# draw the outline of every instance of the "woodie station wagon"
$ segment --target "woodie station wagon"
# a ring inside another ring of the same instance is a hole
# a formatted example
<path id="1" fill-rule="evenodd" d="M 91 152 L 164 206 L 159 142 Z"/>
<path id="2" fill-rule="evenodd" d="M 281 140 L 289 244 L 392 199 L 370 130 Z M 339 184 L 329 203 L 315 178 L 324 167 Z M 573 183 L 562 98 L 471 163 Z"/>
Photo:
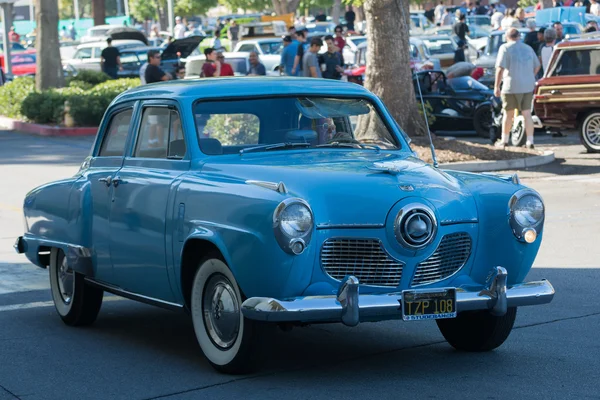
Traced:
<path id="1" fill-rule="evenodd" d="M 498 176 L 441 170 L 418 159 L 408 140 L 380 100 L 360 85 L 319 79 L 256 77 L 158 83 L 135 88 L 118 96 L 107 109 L 91 153 L 72 178 L 52 182 L 32 190 L 24 199 L 25 233 L 14 246 L 33 263 L 49 270 L 51 289 L 57 312 L 67 325 L 91 325 L 100 311 L 104 291 L 167 308 L 189 312 L 200 347 L 211 364 L 220 371 L 238 373 L 251 369 L 264 327 L 340 322 L 351 327 L 366 321 L 433 319 L 451 346 L 464 351 L 490 351 L 505 342 L 512 328 L 518 307 L 549 303 L 555 292 L 549 281 L 524 282 L 542 240 L 545 208 L 539 194 L 521 184 L 517 176 Z"/>

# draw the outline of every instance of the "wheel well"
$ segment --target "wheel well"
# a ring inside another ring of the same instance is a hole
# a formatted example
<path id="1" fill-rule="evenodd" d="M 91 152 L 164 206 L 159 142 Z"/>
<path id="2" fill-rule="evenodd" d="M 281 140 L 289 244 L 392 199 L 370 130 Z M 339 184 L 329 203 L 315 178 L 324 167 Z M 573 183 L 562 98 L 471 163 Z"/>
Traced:
<path id="1" fill-rule="evenodd" d="M 581 129 L 581 125 L 583 124 L 584 120 L 585 117 L 589 114 L 593 112 L 600 112 L 600 109 L 597 109 L 591 108 L 578 112 L 576 118 L 577 125 L 577 129 Z"/>
<path id="2" fill-rule="evenodd" d="M 191 239 L 187 241 L 183 250 L 181 265 L 181 287 L 185 305 L 189 310 L 191 302 L 191 294 L 194 277 L 199 266 L 200 261 L 208 255 L 212 253 L 218 257 L 223 258 L 221 253 L 217 246 L 208 241 L 200 239 Z"/>
<path id="3" fill-rule="evenodd" d="M 38 258 L 40 265 L 44 265 L 42 266 L 47 267 L 50 265 L 51 246 L 39 246 L 38 251 Z"/>

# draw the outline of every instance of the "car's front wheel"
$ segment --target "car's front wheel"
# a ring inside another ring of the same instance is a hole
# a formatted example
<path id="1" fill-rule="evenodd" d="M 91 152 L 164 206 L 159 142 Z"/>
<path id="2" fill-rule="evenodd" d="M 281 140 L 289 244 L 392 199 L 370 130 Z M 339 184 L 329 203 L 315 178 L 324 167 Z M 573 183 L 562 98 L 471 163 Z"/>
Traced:
<path id="1" fill-rule="evenodd" d="M 474 128 L 477 134 L 481 137 L 488 138 L 490 135 L 490 129 L 493 123 L 493 118 L 492 109 L 490 105 L 485 105 L 480 107 L 476 110 L 474 114 L 473 119 Z"/>
<path id="2" fill-rule="evenodd" d="M 586 115 L 583 119 L 580 126 L 580 137 L 582 143 L 590 153 L 595 153 L 600 152 L 600 111 L 593 111 Z"/>
<path id="3" fill-rule="evenodd" d="M 64 253 L 61 249 L 54 248 L 51 250 L 49 271 L 50 279 L 50 284 L 52 295 L 56 310 L 65 324 L 72 326 L 83 326 L 92 324 L 96 319 L 101 307 L 103 298 L 103 291 L 85 283 L 84 276 L 75 272 L 69 265 Z"/>
<path id="4" fill-rule="evenodd" d="M 515 321 L 517 310 L 516 308 L 509 308 L 504 316 L 495 316 L 486 310 L 476 311 L 468 311 L 460 313 L 456 318 L 448 319 L 441 319 L 436 321 L 440 331 L 449 344 L 458 350 L 474 352 L 489 351 L 501 346 L 509 336 Z"/>
<path id="5" fill-rule="evenodd" d="M 243 300 L 240 290 L 232 273 L 223 260 L 215 255 L 206 258 L 201 262 L 193 282 L 191 297 L 191 311 L 196 337 L 203 352 L 210 363 L 216 370 L 227 373 L 234 374 L 249 372 L 256 366 L 258 347 L 258 324 L 254 321 L 245 319 L 241 311 L 241 307 Z"/>

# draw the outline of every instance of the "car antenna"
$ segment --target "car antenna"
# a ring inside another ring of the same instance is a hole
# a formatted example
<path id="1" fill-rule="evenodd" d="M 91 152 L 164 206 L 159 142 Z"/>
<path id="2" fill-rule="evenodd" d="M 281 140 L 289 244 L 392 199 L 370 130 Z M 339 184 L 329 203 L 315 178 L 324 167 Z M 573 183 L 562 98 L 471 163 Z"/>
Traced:
<path id="1" fill-rule="evenodd" d="M 427 114 L 423 99 L 419 77 L 417 72 L 416 75 L 417 86 L 418 90 L 424 117 L 425 118 L 426 126 L 427 131 L 430 143 L 430 147 L 432 158 L 434 168 L 438 168 L 438 163 L 433 142 L 429 126 Z M 398 5 L 398 2 L 394 2 L 396 6 L 400 9 L 402 15 L 405 23 L 408 28 L 410 25 L 406 18 L 405 12 L 402 6 Z"/>

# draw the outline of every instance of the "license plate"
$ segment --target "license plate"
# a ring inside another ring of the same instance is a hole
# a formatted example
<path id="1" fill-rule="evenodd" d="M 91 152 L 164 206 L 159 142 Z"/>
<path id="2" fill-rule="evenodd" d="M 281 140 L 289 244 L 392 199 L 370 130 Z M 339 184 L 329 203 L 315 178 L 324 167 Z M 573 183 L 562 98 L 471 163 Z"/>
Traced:
<path id="1" fill-rule="evenodd" d="M 457 314 L 456 311 L 456 288 L 443 288 L 441 289 L 411 290 L 406 290 L 402 292 L 402 316 L 404 321 L 433 319 L 455 318 Z"/>

